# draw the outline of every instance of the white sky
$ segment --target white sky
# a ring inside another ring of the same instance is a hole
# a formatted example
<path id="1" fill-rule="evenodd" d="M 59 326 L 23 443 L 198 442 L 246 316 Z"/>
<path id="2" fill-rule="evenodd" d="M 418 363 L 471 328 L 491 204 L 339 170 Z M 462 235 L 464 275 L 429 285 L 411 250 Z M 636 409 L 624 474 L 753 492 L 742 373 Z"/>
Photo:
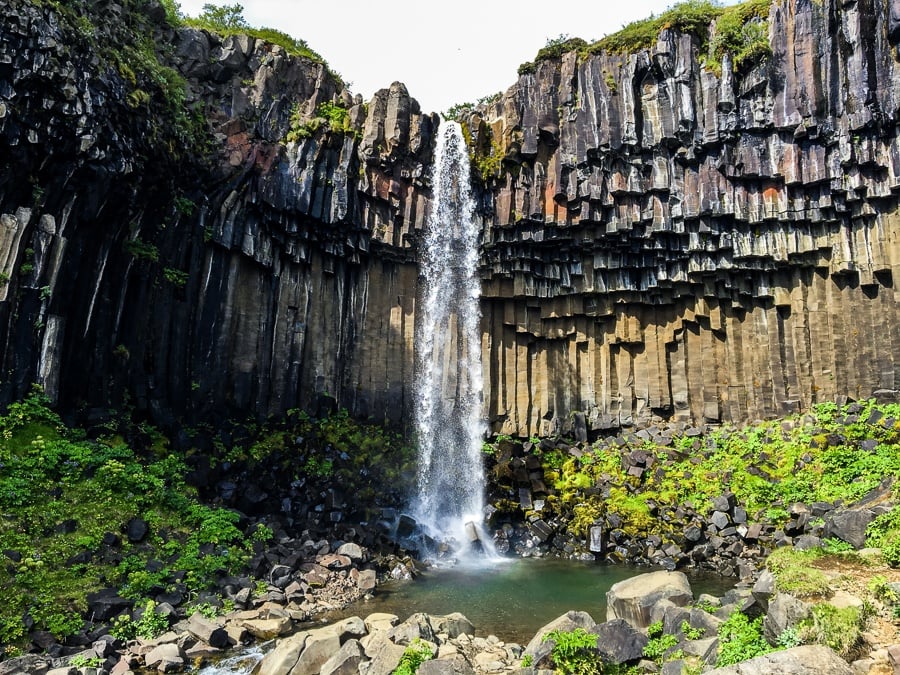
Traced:
<path id="1" fill-rule="evenodd" d="M 470 102 L 506 89 L 516 82 L 518 65 L 531 60 L 547 41 L 563 34 L 592 41 L 616 31 L 628 22 L 660 13 L 676 2 L 669 0 L 570 0 L 559 3 L 531 0 L 452 0 L 448 2 L 382 2 L 361 0 L 211 0 L 216 5 L 239 3 L 244 7 L 244 18 L 253 26 L 274 28 L 306 41 L 350 86 L 350 90 L 368 102 L 376 90 L 389 87 L 393 81 L 402 81 L 425 112 L 443 112 L 456 103 Z M 179 0 L 184 14 L 198 16 L 207 0 Z M 734 4 L 735 0 L 727 0 L 722 4 Z"/>

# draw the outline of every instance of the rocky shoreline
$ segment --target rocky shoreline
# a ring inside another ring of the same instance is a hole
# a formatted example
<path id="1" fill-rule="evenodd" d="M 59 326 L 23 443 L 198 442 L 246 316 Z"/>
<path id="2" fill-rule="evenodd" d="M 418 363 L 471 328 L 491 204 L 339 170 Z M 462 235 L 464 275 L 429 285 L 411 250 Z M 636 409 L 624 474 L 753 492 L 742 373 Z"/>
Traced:
<path id="1" fill-rule="evenodd" d="M 461 613 L 439 616 L 416 613 L 401 621 L 397 615 L 380 613 L 351 617 L 325 626 L 310 623 L 310 598 L 301 603 L 289 597 L 303 585 L 294 581 L 285 586 L 277 577 L 262 594 L 249 594 L 245 607 L 211 619 L 198 612 L 173 623 L 169 631 L 153 639 L 137 639 L 124 643 L 108 635 L 99 635 L 79 653 L 60 658 L 32 655 L 0 663 L 0 673 L 47 675 L 125 675 L 136 673 L 192 671 L 254 644 L 265 646 L 244 656 L 240 668 L 216 670 L 261 675 L 343 674 L 390 675 L 413 653 L 421 656 L 420 675 L 447 673 L 532 675 L 565 672 L 554 647 L 567 634 L 588 634 L 597 645 L 588 652 L 605 668 L 637 668 L 631 672 L 671 674 L 709 672 L 719 674 L 781 673 L 888 674 L 900 670 L 900 647 L 894 618 L 894 643 L 882 644 L 873 630 L 863 634 L 850 662 L 824 645 L 794 645 L 744 661 L 738 666 L 715 668 L 728 639 L 722 628 L 736 612 L 761 621 L 762 633 L 773 649 L 779 646 L 779 637 L 803 624 L 816 604 L 777 590 L 773 574 L 765 571 L 752 585 L 740 582 L 723 596 L 695 595 L 684 573 L 659 570 L 641 574 L 613 585 L 607 593 L 606 618 L 599 621 L 585 611 L 569 611 L 540 629 L 527 645 L 506 643 L 492 635 L 476 636 L 477 628 Z M 318 601 L 321 606 L 346 595 L 347 582 L 363 578 L 355 564 L 362 559 L 346 555 L 353 548 L 345 546 L 345 553 L 324 554 L 334 562 L 346 556 L 351 571 L 321 565 L 329 574 Z M 866 601 L 878 605 L 872 610 L 876 620 L 890 627 L 884 616 L 890 604 L 837 591 L 830 600 L 836 606 L 862 606 Z M 900 574 L 890 587 L 900 594 Z M 172 611 L 158 606 L 153 611 Z"/>

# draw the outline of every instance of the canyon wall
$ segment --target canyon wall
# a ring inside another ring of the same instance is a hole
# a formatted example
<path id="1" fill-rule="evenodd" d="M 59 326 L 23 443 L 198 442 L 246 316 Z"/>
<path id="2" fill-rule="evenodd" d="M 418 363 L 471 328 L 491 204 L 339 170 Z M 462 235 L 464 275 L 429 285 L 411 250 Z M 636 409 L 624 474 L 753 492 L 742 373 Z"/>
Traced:
<path id="1" fill-rule="evenodd" d="M 900 385 L 900 319 L 896 287 L 900 262 L 900 141 L 897 134 L 900 75 L 896 52 L 900 2 L 817 2 L 798 0 L 773 4 L 768 19 L 771 56 L 748 72 L 733 74 L 727 58 L 718 76 L 698 60 L 697 38 L 663 30 L 654 48 L 625 56 L 601 54 L 580 61 L 574 53 L 539 63 L 485 113 L 481 129 L 505 154 L 504 168 L 491 191 L 492 211 L 485 226 L 484 295 L 490 412 L 497 431 L 546 433 L 571 425 L 571 411 L 585 412 L 588 428 L 599 429 L 674 417 L 697 423 L 755 419 L 807 409 L 812 403 L 873 396 L 895 398 Z"/>
<path id="2" fill-rule="evenodd" d="M 805 409 L 817 401 L 896 395 L 900 385 L 900 318 L 894 280 L 900 272 L 900 139 L 898 135 L 900 0 L 775 2 L 768 23 L 772 55 L 746 73 L 702 64 L 698 37 L 663 30 L 655 47 L 628 55 L 565 56 L 540 62 L 497 100 L 463 119 L 476 145 L 502 155 L 502 163 L 477 185 L 483 229 L 483 341 L 487 412 L 493 432 L 522 435 L 610 429 L 674 418 L 691 423 L 741 421 Z M 247 36 L 220 37 L 192 28 L 171 28 L 154 2 L 91 3 L 94 38 L 117 39 L 117 17 L 140 16 L 167 65 L 187 80 L 186 108 L 201 112 L 211 134 L 199 144 L 166 122 L 165 89 L 153 67 L 146 72 L 98 49 L 86 26 L 26 0 L 13 0 L 0 32 L 0 401 L 11 401 L 37 382 L 66 409 L 90 415 L 111 406 L 133 405 L 166 425 L 212 423 L 227 415 L 261 418 L 335 402 L 361 417 L 402 424 L 411 410 L 418 237 L 430 207 L 429 171 L 438 116 L 424 113 L 399 82 L 365 102 L 352 96 L 324 65 Z M 347 109 L 346 126 L 310 125 L 326 102 Z"/>

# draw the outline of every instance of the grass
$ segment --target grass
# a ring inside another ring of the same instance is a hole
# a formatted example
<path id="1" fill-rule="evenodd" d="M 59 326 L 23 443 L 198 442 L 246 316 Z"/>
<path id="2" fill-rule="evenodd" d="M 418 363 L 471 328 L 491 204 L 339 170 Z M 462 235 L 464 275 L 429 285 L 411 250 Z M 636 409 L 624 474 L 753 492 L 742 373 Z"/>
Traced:
<path id="1" fill-rule="evenodd" d="M 776 578 L 776 588 L 780 591 L 802 598 L 821 597 L 829 597 L 832 593 L 828 579 L 822 571 L 812 566 L 813 562 L 823 557 L 824 553 L 821 549 L 798 550 L 791 547 L 783 547 L 775 550 L 766 561 L 766 565 Z"/>
<path id="2" fill-rule="evenodd" d="M 248 24 L 242 16 L 243 6 L 239 4 L 217 6 L 207 3 L 197 17 L 185 17 L 176 5 L 173 11 L 166 11 L 170 21 L 176 25 L 184 25 L 209 31 L 224 37 L 243 34 L 283 48 L 290 55 L 304 58 L 323 65 L 332 76 L 341 82 L 341 77 L 330 69 L 324 58 L 309 46 L 305 40 L 291 36 L 283 31 L 267 27 L 255 27 Z M 174 0 L 168 0 L 169 4 L 174 4 Z"/>

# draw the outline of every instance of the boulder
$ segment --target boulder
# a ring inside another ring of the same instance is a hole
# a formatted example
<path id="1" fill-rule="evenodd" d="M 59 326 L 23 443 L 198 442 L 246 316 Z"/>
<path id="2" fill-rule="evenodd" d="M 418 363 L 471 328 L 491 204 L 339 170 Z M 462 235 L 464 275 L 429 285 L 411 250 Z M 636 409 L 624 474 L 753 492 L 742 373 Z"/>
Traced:
<path id="1" fill-rule="evenodd" d="M 301 654 L 292 670 L 293 673 L 319 673 L 323 665 L 340 650 L 341 644 L 336 632 L 329 627 L 310 631 Z"/>
<path id="2" fill-rule="evenodd" d="M 449 639 L 454 639 L 463 633 L 473 637 L 475 633 L 475 627 L 463 614 L 457 612 L 442 616 L 430 616 L 430 622 L 435 634 L 446 634 Z"/>
<path id="3" fill-rule="evenodd" d="M 338 555 L 345 556 L 351 559 L 352 561 L 357 562 L 363 561 L 365 556 L 363 549 L 357 544 L 352 542 L 348 542 L 341 545 L 336 552 Z"/>
<path id="4" fill-rule="evenodd" d="M 375 633 L 365 645 L 365 653 L 371 660 L 366 671 L 367 675 L 390 675 L 398 666 L 405 648 L 390 641 L 384 633 Z"/>
<path id="5" fill-rule="evenodd" d="M 342 645 L 340 649 L 323 664 L 320 671 L 320 675 L 357 675 L 359 672 L 359 666 L 362 662 L 364 658 L 363 651 L 358 641 L 354 639 L 349 639 Z"/>
<path id="6" fill-rule="evenodd" d="M 161 672 L 172 672 L 182 670 L 185 664 L 185 658 L 179 646 L 175 643 L 164 643 L 155 647 L 145 655 L 145 666 L 150 669 L 155 669 Z"/>
<path id="7" fill-rule="evenodd" d="M 763 624 L 764 636 L 769 643 L 775 645 L 785 629 L 796 625 L 809 614 L 810 605 L 795 597 L 785 593 L 778 593 L 770 603 Z"/>
<path id="8" fill-rule="evenodd" d="M 771 599 L 775 595 L 776 589 L 776 580 L 774 574 L 770 571 L 766 569 L 760 575 L 754 584 L 751 590 L 752 596 L 761 607 L 766 610 Z"/>
<path id="9" fill-rule="evenodd" d="M 306 645 L 309 634 L 306 630 L 278 641 L 272 651 L 265 655 L 255 671 L 259 675 L 288 675 L 297 663 Z"/>
<path id="10" fill-rule="evenodd" d="M 866 537 L 866 528 L 875 516 L 867 507 L 857 509 L 841 509 L 829 512 L 825 517 L 824 538 L 830 538 L 835 537 L 852 545 L 857 549 L 864 548 Z"/>
<path id="11" fill-rule="evenodd" d="M 219 649 L 226 647 L 230 642 L 228 634 L 224 628 L 216 623 L 207 619 L 197 611 L 188 618 L 185 628 L 191 635 L 213 647 Z"/>
<path id="12" fill-rule="evenodd" d="M 281 635 L 284 635 L 290 632 L 292 628 L 292 620 L 288 617 L 284 616 L 265 619 L 250 619 L 243 621 L 242 626 L 248 632 L 256 638 L 262 640 L 268 640 Z"/>
<path id="13" fill-rule="evenodd" d="M 417 675 L 474 675 L 475 671 L 462 654 L 453 654 L 445 658 L 428 660 L 422 663 L 417 670 Z"/>
<path id="14" fill-rule="evenodd" d="M 604 662 L 608 664 L 620 664 L 630 661 L 640 659 L 649 640 L 646 634 L 636 629 L 623 619 L 616 619 L 594 626 L 590 631 L 598 635 L 597 647 Z"/>
<path id="15" fill-rule="evenodd" d="M 397 624 L 399 619 L 397 615 L 386 613 L 372 613 L 365 618 L 364 623 L 366 628 L 370 633 L 380 631 L 387 631 Z"/>
<path id="16" fill-rule="evenodd" d="M 403 622 L 391 628 L 386 635 L 395 643 L 401 645 L 408 645 L 417 639 L 425 640 L 430 642 L 434 640 L 434 631 L 430 623 L 429 616 L 423 613 L 415 613 L 408 618 Z"/>
<path id="17" fill-rule="evenodd" d="M 661 600 L 667 600 L 678 606 L 688 605 L 694 598 L 687 576 L 680 572 L 657 571 L 640 575 L 614 584 L 607 593 L 607 620 L 623 619 L 636 628 L 643 629 L 651 623 L 651 613 L 654 605 Z"/>
<path id="18" fill-rule="evenodd" d="M 706 675 L 852 675 L 852 668 L 830 648 L 820 645 L 806 645 L 763 655 L 734 665 L 707 671 Z"/>

